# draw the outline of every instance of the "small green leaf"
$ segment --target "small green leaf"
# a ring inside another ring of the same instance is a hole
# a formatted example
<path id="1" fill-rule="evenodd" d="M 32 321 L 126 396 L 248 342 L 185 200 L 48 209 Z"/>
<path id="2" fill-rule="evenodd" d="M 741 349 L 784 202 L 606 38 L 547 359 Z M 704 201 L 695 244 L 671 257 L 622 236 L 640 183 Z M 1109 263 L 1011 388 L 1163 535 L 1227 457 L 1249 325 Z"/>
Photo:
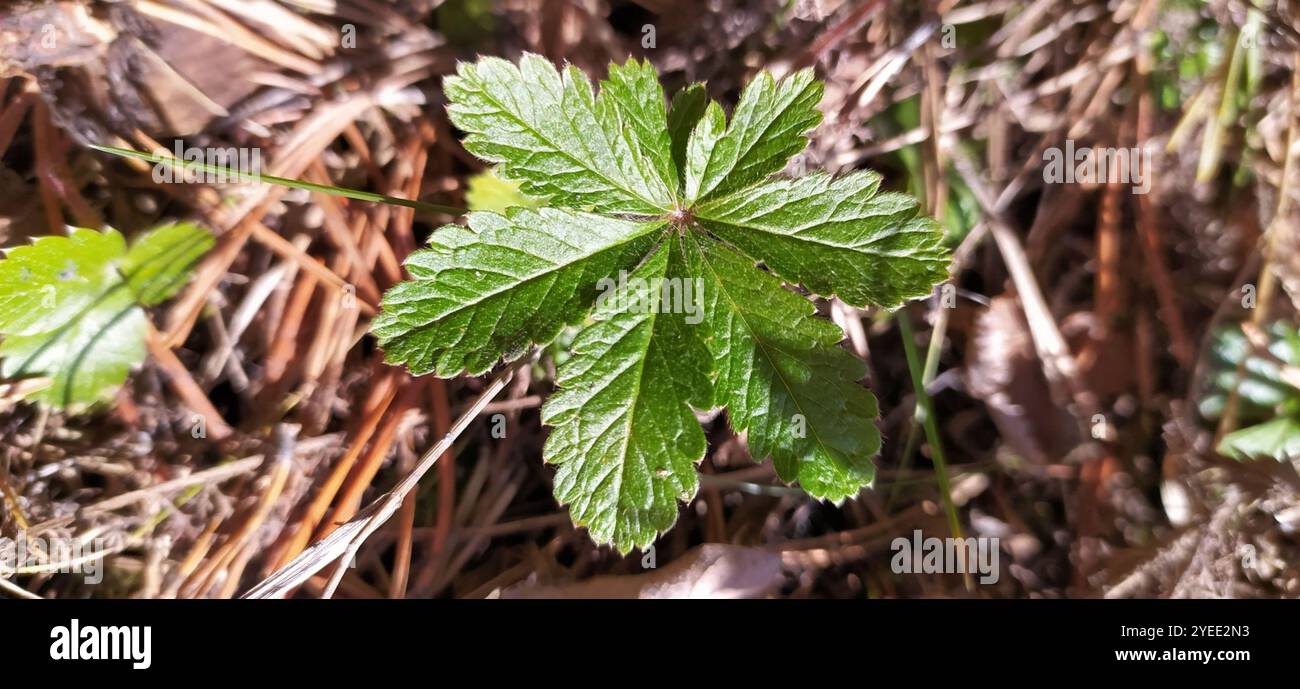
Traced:
<path id="1" fill-rule="evenodd" d="M 67 237 L 43 237 L 30 245 L 13 249 L 0 264 L 0 374 L 7 378 L 43 376 L 51 378 L 51 385 L 30 395 L 29 399 L 76 411 L 109 398 L 135 365 L 143 361 L 147 318 L 142 307 L 157 304 L 173 295 L 187 280 L 191 268 L 213 243 L 211 235 L 192 224 L 172 224 L 142 234 L 128 251 L 120 234 L 111 229 L 101 232 L 77 228 Z"/>
<path id="2" fill-rule="evenodd" d="M 521 193 L 517 184 L 503 180 L 490 169 L 471 176 L 468 180 L 465 198 L 469 211 L 490 211 L 503 214 L 511 207 L 537 208 L 539 202 Z"/>
<path id="3" fill-rule="evenodd" d="M 146 316 L 125 286 L 120 282 L 109 288 L 91 307 L 53 331 L 33 335 L 7 336 L 0 342 L 1 374 L 8 379 L 40 375 L 51 378 L 51 386 L 28 395 L 28 399 L 76 412 L 108 399 L 125 380 L 131 368 L 143 360 L 145 353 Z"/>
<path id="4" fill-rule="evenodd" d="M 1292 417 L 1280 417 L 1264 423 L 1235 431 L 1224 436 L 1217 449 L 1220 454 L 1240 461 L 1249 459 L 1270 458 L 1280 461 L 1287 461 L 1300 457 L 1300 420 Z"/>

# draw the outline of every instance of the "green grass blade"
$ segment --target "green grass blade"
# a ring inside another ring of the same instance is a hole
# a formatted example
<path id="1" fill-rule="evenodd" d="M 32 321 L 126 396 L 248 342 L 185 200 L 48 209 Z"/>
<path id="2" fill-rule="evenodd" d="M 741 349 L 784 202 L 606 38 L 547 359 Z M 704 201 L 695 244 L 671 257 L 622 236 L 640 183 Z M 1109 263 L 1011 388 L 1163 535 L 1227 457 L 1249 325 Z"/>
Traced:
<path id="1" fill-rule="evenodd" d="M 942 443 L 937 428 L 932 401 L 927 391 L 923 378 L 924 374 L 914 342 L 913 331 L 906 311 L 900 310 L 896 315 L 910 374 L 918 403 L 923 413 L 922 423 L 931 450 L 936 478 L 953 538 L 964 539 L 963 531 L 952 499 L 948 469 Z M 966 563 L 962 563 L 968 591 L 973 587 Z"/>
<path id="2" fill-rule="evenodd" d="M 465 214 L 464 209 L 427 203 L 369 192 L 257 173 L 253 173 L 169 157 L 118 147 L 92 144 L 90 148 L 117 156 L 132 158 L 156 164 L 165 164 L 189 170 L 226 175 L 230 178 L 264 182 L 284 187 L 328 194 L 362 201 L 382 203 L 410 208 L 425 214 L 443 214 L 457 216 Z"/>

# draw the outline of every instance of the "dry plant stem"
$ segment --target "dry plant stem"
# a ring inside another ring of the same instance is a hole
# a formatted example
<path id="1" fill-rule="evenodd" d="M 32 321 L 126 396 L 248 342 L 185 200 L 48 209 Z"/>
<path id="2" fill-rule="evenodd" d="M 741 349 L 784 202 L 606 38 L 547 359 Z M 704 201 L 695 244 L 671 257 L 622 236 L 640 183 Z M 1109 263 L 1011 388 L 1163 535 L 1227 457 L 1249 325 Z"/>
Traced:
<path id="1" fill-rule="evenodd" d="M 1122 309 L 1123 295 L 1120 279 L 1121 257 L 1121 246 L 1120 227 L 1122 216 L 1120 208 L 1121 202 L 1121 185 L 1112 182 L 1101 189 L 1101 201 L 1098 217 L 1097 250 L 1098 269 L 1095 278 L 1095 310 L 1102 337 L 1109 331 L 1112 319 Z"/>
<path id="2" fill-rule="evenodd" d="M 418 198 L 421 190 L 423 173 L 427 163 L 429 147 L 437 140 L 432 125 L 425 119 L 421 119 L 417 124 L 420 136 L 411 138 L 402 154 L 405 163 L 394 166 L 393 175 L 389 182 L 390 187 L 400 189 L 402 196 L 413 199 Z M 415 216 L 414 210 L 408 207 L 392 206 L 391 210 L 393 214 L 388 229 L 387 239 L 398 257 L 405 257 L 416 249 L 412 228 Z"/>
<path id="3" fill-rule="evenodd" d="M 99 213 L 92 208 L 79 191 L 66 164 L 67 148 L 51 119 L 48 107 L 42 101 L 34 110 L 34 131 L 36 143 L 36 171 L 42 186 L 43 200 L 57 204 L 55 195 L 65 203 L 72 214 L 74 220 L 80 227 L 99 228 L 105 224 Z M 51 232 L 62 227 L 50 226 Z M 46 193 L 47 188 L 52 194 Z"/>
<path id="4" fill-rule="evenodd" d="M 865 24 L 867 20 L 877 11 L 882 3 L 878 0 L 867 0 L 842 20 L 827 30 L 802 53 L 795 61 L 792 69 L 796 69 L 813 64 L 827 52 Z"/>
<path id="5" fill-rule="evenodd" d="M 354 212 L 355 233 L 365 244 L 365 258 L 372 271 L 377 271 L 380 284 L 390 285 L 402 280 L 403 270 L 390 243 L 384 234 L 383 226 L 373 220 L 378 213 L 369 208 L 357 208 Z"/>
<path id="6" fill-rule="evenodd" d="M 1300 52 L 1294 58 L 1292 81 L 1288 96 L 1288 103 L 1290 120 L 1284 152 L 1283 168 L 1275 212 L 1263 239 L 1264 245 L 1256 295 L 1256 305 L 1250 322 L 1257 328 L 1262 328 L 1268 319 L 1271 304 L 1276 287 L 1276 278 L 1272 264 L 1274 260 L 1276 236 L 1283 231 L 1296 231 L 1288 226 L 1291 181 L 1294 169 L 1293 163 L 1294 159 L 1293 150 L 1295 146 L 1299 103 L 1297 97 L 1300 92 Z M 1247 357 L 1243 357 L 1237 366 L 1234 377 L 1235 381 L 1225 405 L 1224 412 L 1216 432 L 1215 445 L 1237 428 L 1237 417 L 1240 383 L 1244 376 Z"/>
<path id="7" fill-rule="evenodd" d="M 384 179 L 383 171 L 375 162 L 370 150 L 369 144 L 355 123 L 351 123 L 341 133 L 349 145 L 358 155 L 370 179 L 376 181 Z"/>
<path id="8" fill-rule="evenodd" d="M 1121 211 L 1120 184 L 1102 184 L 1099 190 L 1100 198 L 1098 205 L 1095 246 L 1097 267 L 1094 277 L 1092 326 L 1086 342 L 1081 348 L 1076 360 L 1081 369 L 1090 369 L 1095 365 L 1104 344 L 1110 337 L 1111 326 L 1122 306 L 1121 302 L 1122 288 L 1119 275 L 1121 258 L 1120 235 Z"/>
<path id="9" fill-rule="evenodd" d="M 210 293 L 217 290 L 220 282 L 242 251 L 245 244 L 257 224 L 284 191 L 278 189 L 272 191 L 260 205 L 242 221 L 219 237 L 215 246 L 202 261 L 191 284 L 174 303 L 169 312 L 165 341 L 168 346 L 178 346 L 185 341 L 198 318 Z"/>
<path id="10" fill-rule="evenodd" d="M 980 204 L 985 215 L 988 226 L 1015 286 L 1030 327 L 1030 333 L 1047 379 L 1055 385 L 1063 386 L 1078 406 L 1075 415 L 1081 424 L 1092 417 L 1096 406 L 1087 393 L 1079 377 L 1074 360 L 1037 282 L 1020 241 L 1001 218 L 998 207 L 966 159 L 958 156 L 956 160 L 958 170 Z"/>
<path id="11" fill-rule="evenodd" d="M 319 281 L 314 275 L 298 275 L 287 298 L 281 319 L 274 332 L 266 359 L 263 384 L 268 387 L 278 389 L 285 378 L 291 364 L 293 364 L 299 347 L 299 336 L 307 310 Z M 270 396 L 275 399 L 279 399 L 279 394 Z"/>
<path id="12" fill-rule="evenodd" d="M 342 252 L 346 258 L 350 269 L 343 274 L 353 276 L 359 298 L 363 296 L 366 302 L 376 303 L 380 296 L 380 289 L 373 279 L 371 271 L 347 222 L 343 201 L 323 192 L 314 192 L 312 196 L 323 211 L 326 234 Z M 330 181 L 324 165 L 318 159 L 308 168 L 307 180 L 327 186 Z"/>
<path id="13" fill-rule="evenodd" d="M 287 454 L 279 452 L 271 472 L 271 478 L 253 510 L 207 561 L 181 586 L 181 593 L 187 592 L 195 597 L 201 597 L 222 577 L 238 576 L 228 569 L 256 531 L 264 521 L 284 487 L 290 472 L 292 449 Z M 233 595 L 232 591 L 223 597 Z"/>
<path id="14" fill-rule="evenodd" d="M 20 530 L 25 531 L 30 530 L 30 523 L 20 504 L 17 494 L 9 483 L 7 472 L 0 472 L 0 496 L 7 505 L 10 516 L 13 519 Z"/>
<path id="15" fill-rule="evenodd" d="M 218 311 L 207 320 L 218 334 L 218 348 L 206 357 L 200 369 L 199 379 L 207 383 L 215 381 L 223 370 L 232 370 L 230 364 L 237 368 L 240 357 L 235 353 L 238 343 L 260 310 L 276 291 L 280 283 L 287 278 L 291 281 L 297 275 L 297 265 L 291 261 L 284 261 L 264 273 L 252 282 L 244 298 L 233 310 L 228 325 Z M 304 248 L 310 239 L 300 234 L 295 240 L 295 247 Z M 247 388 L 247 375 L 243 375 L 242 387 Z M 213 295 L 214 307 L 219 307 Z"/>
<path id="16" fill-rule="evenodd" d="M 441 555 L 447 543 L 453 522 L 456 503 L 455 482 L 455 453 L 450 446 L 438 464 L 438 481 L 439 499 L 434 532 L 431 538 L 424 566 L 419 571 L 414 588 L 421 589 L 429 585 L 437 572 L 437 564 L 442 561 Z M 431 378 L 429 384 L 429 393 L 432 399 L 432 418 L 435 432 L 438 436 L 447 433 L 451 425 L 450 408 L 445 381 L 438 378 Z"/>
<path id="17" fill-rule="evenodd" d="M 500 412 L 507 412 L 516 411 L 538 407 L 542 404 L 543 400 L 542 396 L 538 395 L 529 395 L 527 396 L 504 400 L 487 405 L 482 412 L 484 414 L 490 414 Z"/>
<path id="18" fill-rule="evenodd" d="M 176 598 L 176 590 L 198 567 L 210 550 L 217 530 L 224 521 L 221 517 L 213 517 L 207 524 L 204 529 L 197 538 L 176 569 L 179 578 L 172 587 L 172 591 L 167 597 Z"/>
<path id="19" fill-rule="evenodd" d="M 1183 368 L 1190 370 L 1194 365 L 1192 344 L 1185 327 L 1176 295 L 1176 291 L 1166 262 L 1155 201 L 1150 193 L 1136 196 L 1137 222 L 1141 236 L 1144 253 L 1152 268 L 1152 283 L 1157 299 L 1160 318 L 1168 329 L 1171 342 L 1171 352 Z M 1155 115 L 1154 99 L 1147 85 L 1154 59 L 1149 49 L 1140 51 L 1134 63 L 1136 90 L 1139 95 L 1136 112 L 1136 142 L 1138 147 L 1147 147 L 1152 137 Z"/>
<path id="20" fill-rule="evenodd" d="M 287 562 L 300 554 L 310 541 L 312 534 L 323 519 L 344 481 L 397 394 L 397 381 L 394 374 L 390 372 L 379 379 L 366 406 L 365 415 L 354 436 L 348 451 L 335 465 L 321 488 L 307 508 L 304 514 L 291 531 L 286 531 L 287 538 L 281 546 L 277 546 L 268 560 L 272 569 L 282 568 Z"/>
<path id="21" fill-rule="evenodd" d="M 54 154 L 48 165 L 48 173 L 55 182 L 56 186 L 79 226 L 89 228 L 103 227 L 106 223 L 101 214 L 93 208 L 82 195 L 67 163 L 69 155 L 69 142 L 58 137 L 56 129 Z"/>
<path id="22" fill-rule="evenodd" d="M 252 225 L 252 237 L 282 257 L 293 260 L 303 269 L 334 288 L 336 293 L 341 292 L 349 283 L 317 259 L 308 255 L 291 242 L 258 221 Z M 368 315 L 373 315 L 376 311 L 372 298 L 358 293 L 355 298 L 359 308 Z"/>
<path id="23" fill-rule="evenodd" d="M 260 549 L 254 536 L 263 525 L 287 484 L 293 469 L 294 443 L 296 438 L 285 435 L 281 439 L 269 486 L 264 492 L 252 516 L 240 529 L 238 538 L 232 537 L 229 542 L 234 544 L 225 573 L 225 582 L 217 597 L 228 600 L 237 592 L 242 575 L 248 562 Z M 283 424 L 277 428 L 284 428 Z"/>
<path id="24" fill-rule="evenodd" d="M 2 156 L 8 148 L 24 117 L 39 97 L 32 82 L 26 82 L 25 90 L 16 96 L 0 114 L 0 156 Z"/>
<path id="25" fill-rule="evenodd" d="M 384 417 L 368 449 L 349 476 L 340 493 L 330 518 L 317 527 L 316 539 L 324 538 L 339 524 L 352 518 L 360 507 L 364 493 L 369 487 L 383 462 L 387 458 L 408 411 L 418 408 L 417 390 L 415 385 L 409 383 L 400 387 L 390 410 Z"/>
<path id="26" fill-rule="evenodd" d="M 53 186 L 55 182 L 48 170 L 48 149 L 52 146 L 51 139 L 53 135 L 46 108 L 43 102 L 38 102 L 34 109 L 34 141 L 36 152 L 37 177 L 39 181 L 38 189 L 48 233 L 55 233 L 64 227 L 64 218 L 57 194 Z"/>
<path id="27" fill-rule="evenodd" d="M 483 390 L 470 408 L 458 418 L 446 435 L 423 455 L 414 470 L 389 492 L 374 501 L 349 522 L 343 525 L 245 594 L 243 598 L 274 598 L 301 584 L 332 562 L 338 561 L 339 565 L 321 597 L 330 598 L 347 567 L 364 541 L 384 524 L 399 508 L 407 496 L 418 484 L 424 475 L 451 446 L 486 405 L 498 395 L 510 381 L 518 368 L 531 362 L 535 355 L 524 357 L 500 371 Z"/>
<path id="28" fill-rule="evenodd" d="M 407 586 L 409 582 L 413 540 L 413 530 L 417 495 L 411 492 L 403 501 L 399 515 L 400 534 L 395 550 L 393 572 L 388 592 L 388 597 L 394 599 L 406 598 Z"/>
<path id="29" fill-rule="evenodd" d="M 337 292 L 324 291 L 321 295 L 318 307 L 314 314 L 314 322 L 310 343 L 304 352 L 300 354 L 300 364 L 303 381 L 297 392 L 298 396 L 308 401 L 321 383 L 336 339 L 339 335 L 350 331 L 343 305 L 343 296 Z M 336 270 L 346 269 L 347 258 L 336 254 L 330 266 Z"/>
<path id="30" fill-rule="evenodd" d="M 176 356 L 165 342 L 163 336 L 149 323 L 146 338 L 147 346 L 151 354 L 166 374 L 173 388 L 191 410 L 203 417 L 205 430 L 214 439 L 219 441 L 230 436 L 233 431 L 220 415 L 184 365 Z"/>
<path id="31" fill-rule="evenodd" d="M 112 511 L 138 502 L 195 486 L 207 484 L 217 484 L 239 475 L 249 472 L 261 465 L 264 457 L 258 455 L 220 465 L 179 478 L 109 498 L 84 508 L 83 513 L 88 514 Z"/>

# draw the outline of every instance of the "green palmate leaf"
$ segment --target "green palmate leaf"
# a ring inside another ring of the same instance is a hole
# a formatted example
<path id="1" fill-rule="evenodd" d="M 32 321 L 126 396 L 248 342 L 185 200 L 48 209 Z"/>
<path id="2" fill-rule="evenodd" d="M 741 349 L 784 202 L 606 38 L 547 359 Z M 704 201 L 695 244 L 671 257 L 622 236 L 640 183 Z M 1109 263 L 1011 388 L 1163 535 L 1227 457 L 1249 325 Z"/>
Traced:
<path id="1" fill-rule="evenodd" d="M 142 307 L 159 303 L 173 295 L 187 281 L 190 269 L 212 244 L 211 235 L 192 224 L 170 224 L 145 233 L 128 249 L 119 232 L 73 229 L 68 237 L 43 237 L 30 245 L 12 249 L 0 264 L 0 374 L 7 379 L 41 375 L 52 379 L 52 384 L 29 398 L 75 411 L 106 399 L 125 379 L 130 369 L 143 359 L 147 319 Z"/>
<path id="2" fill-rule="evenodd" d="M 772 458 L 778 474 L 816 496 L 837 501 L 855 494 L 870 481 L 880 441 L 875 397 L 860 383 L 866 367 L 839 344 L 844 334 L 782 280 L 859 305 L 893 306 L 926 293 L 944 276 L 947 259 L 937 224 L 916 216 L 916 203 L 899 195 L 877 193 L 880 178 L 871 173 L 768 182 L 806 143 L 805 134 L 818 123 L 821 86 L 806 69 L 778 82 L 765 72 L 744 89 L 731 121 L 698 83 L 680 91 L 667 109 L 652 66 L 635 60 L 613 66 L 598 95 L 580 70 L 558 71 L 540 57 L 528 55 L 516 66 L 492 57 L 462 66 L 445 84 L 452 121 L 466 133 L 465 146 L 550 208 L 469 213 L 467 227 L 446 225 L 406 262 L 412 279 L 389 290 L 373 326 L 389 362 L 406 364 L 414 373 L 477 374 L 555 339 L 565 326 L 581 324 L 557 371 L 557 390 L 543 407 L 543 422 L 553 427 L 543 457 L 556 467 L 555 495 L 595 539 L 624 551 L 649 544 L 675 521 L 680 502 L 694 497 L 706 444 L 694 412 L 724 407 L 733 429 L 745 434 L 754 459 Z"/>
<path id="3" fill-rule="evenodd" d="M 859 384 L 866 366 L 837 345 L 844 335 L 836 325 L 816 316 L 811 302 L 783 288 L 777 280 L 756 270 L 753 261 L 705 237 L 687 241 L 692 272 L 702 277 L 708 340 L 717 372 L 715 405 L 725 406 L 734 429 L 747 432 L 747 440 L 754 457 L 771 456 L 782 480 L 797 481 L 812 495 L 837 501 L 857 493 L 874 475 L 870 458 L 879 448 L 881 438 L 873 423 L 878 411 L 874 396 Z"/>
<path id="4" fill-rule="evenodd" d="M 582 320 L 597 295 L 597 280 L 635 266 L 657 239 L 655 233 L 664 223 L 641 223 L 555 209 L 513 209 L 505 216 L 483 211 L 469 214 L 469 228 L 447 225 L 433 234 L 428 248 L 412 253 L 405 264 L 413 279 L 395 286 L 384 295 L 383 308 L 372 327 L 390 363 L 403 363 L 415 374 L 434 372 L 444 377 L 485 372 L 499 360 L 517 358 L 532 344 L 543 344 L 555 337 L 563 326 Z"/>
<path id="5" fill-rule="evenodd" d="M 579 332 L 573 343 L 573 355 L 557 370 L 559 389 L 543 407 L 543 422 L 555 427 L 544 448 L 547 461 L 558 466 L 555 482 L 555 497 L 568 505 L 574 523 L 589 527 L 592 537 L 625 551 L 650 542 L 677 519 L 677 501 L 693 498 L 699 484 L 695 464 L 704 457 L 706 439 L 689 405 L 707 407 L 709 398 L 709 355 L 685 315 L 660 309 L 667 290 L 669 299 L 685 284 L 680 255 L 670 240 L 662 244 L 643 265 L 611 292 L 597 311 L 593 322 Z"/>
<path id="6" fill-rule="evenodd" d="M 874 172 L 857 172 L 837 178 L 819 172 L 795 180 L 778 180 L 757 185 L 737 194 L 700 205 L 695 216 L 703 227 L 751 255 L 762 258 L 775 273 L 792 283 L 801 283 L 815 293 L 826 296 L 837 295 L 849 304 L 896 306 L 908 299 L 928 295 L 933 285 L 947 277 L 947 253 L 935 222 L 927 217 L 917 217 L 917 202 L 897 192 L 876 194 L 881 178 Z"/>
<path id="7" fill-rule="evenodd" d="M 561 74 L 541 56 L 526 55 L 517 66 L 494 57 L 460 65 L 457 76 L 446 78 L 443 88 L 451 102 L 448 111 L 453 124 L 468 133 L 463 143 L 468 150 L 486 160 L 501 164 L 497 172 L 505 179 L 519 182 L 525 194 L 549 199 L 555 206 L 596 211 L 653 214 L 673 206 L 675 184 L 664 176 L 662 142 L 666 137 L 641 140 L 648 131 L 631 123 L 663 121 L 663 92 L 654 84 L 660 99 L 655 104 L 648 98 L 634 62 L 610 80 L 617 97 L 604 93 L 597 99 L 586 75 L 572 65 Z M 648 111 L 637 110 L 639 103 Z"/>
<path id="8" fill-rule="evenodd" d="M 1223 437 L 1218 447 L 1218 451 L 1225 456 L 1240 460 L 1270 458 L 1280 461 L 1286 461 L 1300 457 L 1300 419 L 1284 416 L 1264 423 L 1235 431 Z"/>

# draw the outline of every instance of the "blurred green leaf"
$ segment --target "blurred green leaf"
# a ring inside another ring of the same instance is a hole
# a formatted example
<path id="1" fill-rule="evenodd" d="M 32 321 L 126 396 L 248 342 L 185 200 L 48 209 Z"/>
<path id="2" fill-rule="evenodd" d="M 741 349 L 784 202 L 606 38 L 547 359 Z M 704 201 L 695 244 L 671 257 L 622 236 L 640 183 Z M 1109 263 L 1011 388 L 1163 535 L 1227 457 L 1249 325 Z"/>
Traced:
<path id="1" fill-rule="evenodd" d="M 495 30 L 494 0 L 445 0 L 435 9 L 438 29 L 452 45 L 475 47 L 482 44 Z"/>
<path id="2" fill-rule="evenodd" d="M 1271 417 L 1281 405 L 1300 398 L 1300 392 L 1283 380 L 1281 373 L 1281 362 L 1291 365 L 1300 365 L 1300 337 L 1295 328 L 1281 322 L 1275 322 L 1264 328 L 1269 340 L 1269 357 L 1255 352 L 1238 325 L 1225 326 L 1217 331 L 1211 342 L 1208 375 L 1209 389 L 1201 399 L 1200 410 L 1205 419 L 1216 419 L 1220 417 L 1229 395 L 1235 388 L 1238 396 L 1238 419 L 1246 424 Z M 1237 375 L 1238 364 L 1244 359 L 1246 363 L 1240 381 Z"/>
<path id="3" fill-rule="evenodd" d="M 142 307 L 157 304 L 173 295 L 188 280 L 190 269 L 213 244 L 212 236 L 198 226 L 186 223 L 162 226 L 140 236 L 129 249 L 117 230 L 72 229 L 68 237 L 50 236 L 10 251 L 0 265 L 0 375 L 8 379 L 35 376 L 49 377 L 53 384 L 30 394 L 27 398 L 76 412 L 109 398 L 125 380 L 130 369 L 144 359 L 147 318 Z"/>
<path id="4" fill-rule="evenodd" d="M 1280 417 L 1271 421 L 1238 430 L 1225 436 L 1218 446 L 1218 451 L 1225 456 L 1239 460 L 1270 458 L 1280 461 L 1286 461 L 1300 456 L 1300 420 L 1293 417 Z"/>

